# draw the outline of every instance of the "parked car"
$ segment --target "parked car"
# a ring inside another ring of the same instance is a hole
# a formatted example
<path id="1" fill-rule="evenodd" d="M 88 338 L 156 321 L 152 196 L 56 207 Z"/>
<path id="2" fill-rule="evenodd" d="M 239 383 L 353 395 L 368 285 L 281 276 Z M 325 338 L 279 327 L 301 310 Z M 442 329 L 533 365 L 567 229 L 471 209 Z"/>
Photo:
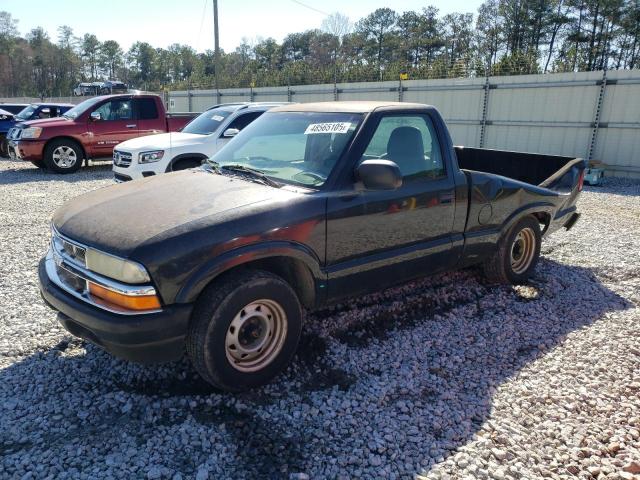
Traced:
<path id="1" fill-rule="evenodd" d="M 0 156 L 4 157 L 9 155 L 8 148 L 8 142 L 17 131 L 14 126 L 21 122 L 37 119 L 53 118 L 60 116 L 73 107 L 73 104 L 55 103 L 34 103 L 23 108 L 19 113 L 8 118 L 3 119 L 3 115 L 0 115 Z"/>
<path id="2" fill-rule="evenodd" d="M 80 82 L 73 90 L 74 96 L 93 96 L 98 94 L 96 89 L 93 83 L 89 82 Z"/>
<path id="3" fill-rule="evenodd" d="M 181 131 L 129 140 L 115 147 L 113 155 L 113 168 L 115 181 L 126 181 L 198 166 L 206 159 L 210 157 L 240 131 L 268 110 L 285 103 L 237 103 L 216 105 L 207 110 L 187 124 Z"/>
<path id="4" fill-rule="evenodd" d="M 111 94 L 124 93 L 128 93 L 128 86 L 123 82 L 115 80 L 107 80 L 109 81 L 83 82 L 79 83 L 73 90 L 73 94 L 76 96 L 91 96 Z"/>
<path id="5" fill-rule="evenodd" d="M 120 81 L 114 80 L 109 80 L 100 83 L 99 90 L 100 94 L 108 94 L 127 93 L 129 87 L 124 83 Z"/>
<path id="6" fill-rule="evenodd" d="M 179 130 L 197 114 L 167 114 L 161 99 L 157 95 L 143 94 L 138 95 L 126 94 L 102 96 L 88 99 L 69 110 L 61 118 L 27 121 L 17 126 L 8 145 L 11 158 L 30 161 L 39 167 L 46 167 L 57 173 L 69 173 L 77 171 L 81 166 L 83 159 L 112 158 L 114 146 L 131 138 Z"/>
<path id="7" fill-rule="evenodd" d="M 59 209 L 53 217 L 51 247 L 39 266 L 40 289 L 46 302 L 61 313 L 58 317 L 68 331 L 125 359 L 148 362 L 176 360 L 185 349 L 200 375 L 214 386 L 234 392 L 263 384 L 280 372 L 294 355 L 302 327 L 302 308 L 313 309 L 349 296 L 362 294 L 444 270 L 481 263 L 490 282 L 522 283 L 532 275 L 539 257 L 542 237 L 563 227 L 570 229 L 577 220 L 576 202 L 581 190 L 585 166 L 583 159 L 472 148 L 454 148 L 444 121 L 435 108 L 426 105 L 389 102 L 334 102 L 288 105 L 270 110 L 240 133 L 201 168 L 103 188 L 75 198 Z"/>

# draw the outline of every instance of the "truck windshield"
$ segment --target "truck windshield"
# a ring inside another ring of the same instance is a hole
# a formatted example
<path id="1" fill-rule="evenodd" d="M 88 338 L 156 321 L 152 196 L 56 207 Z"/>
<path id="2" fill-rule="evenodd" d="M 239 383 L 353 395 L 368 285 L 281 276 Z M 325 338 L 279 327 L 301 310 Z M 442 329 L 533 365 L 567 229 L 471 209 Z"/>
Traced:
<path id="1" fill-rule="evenodd" d="M 36 105 L 29 105 L 19 112 L 16 116 L 17 119 L 24 120 L 29 120 L 30 118 L 38 108 Z"/>
<path id="2" fill-rule="evenodd" d="M 362 118 L 361 113 L 292 112 L 267 112 L 239 133 L 233 140 L 212 157 L 211 161 L 221 167 L 228 166 L 240 166 L 256 170 L 281 183 L 295 184 L 307 187 L 318 187 L 324 184 L 352 137 Z"/>
<path id="3" fill-rule="evenodd" d="M 226 118 L 233 113 L 234 109 L 222 108 L 215 108 L 206 111 L 187 124 L 181 131 L 185 133 L 204 135 L 208 135 L 216 131 L 223 121 Z"/>
<path id="4" fill-rule="evenodd" d="M 80 103 L 66 112 L 63 116 L 65 118 L 72 119 L 76 118 L 87 110 L 91 107 L 104 99 L 104 97 L 96 97 L 84 101 Z"/>

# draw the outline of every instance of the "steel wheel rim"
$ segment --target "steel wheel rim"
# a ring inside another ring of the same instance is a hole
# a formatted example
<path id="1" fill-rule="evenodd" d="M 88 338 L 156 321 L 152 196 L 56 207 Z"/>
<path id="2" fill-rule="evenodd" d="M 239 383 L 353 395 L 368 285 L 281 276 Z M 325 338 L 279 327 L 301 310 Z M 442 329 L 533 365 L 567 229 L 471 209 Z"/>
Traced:
<path id="1" fill-rule="evenodd" d="M 56 165 L 61 168 L 70 168 L 74 166 L 77 161 L 77 157 L 76 153 L 73 148 L 64 145 L 58 147 L 54 149 L 53 154 L 53 160 Z"/>
<path id="2" fill-rule="evenodd" d="M 227 330 L 225 341 L 225 350 L 228 361 L 235 369 L 247 373 L 254 372 L 262 369 L 272 362 L 282 350 L 287 332 L 287 317 L 281 305 L 273 300 L 261 299 L 250 303 L 241 309 L 232 320 Z"/>
<path id="3" fill-rule="evenodd" d="M 511 265 L 512 271 L 516 274 L 521 274 L 527 270 L 531 264 L 535 255 L 536 239 L 534 231 L 531 228 L 527 227 L 518 232 L 511 246 Z"/>

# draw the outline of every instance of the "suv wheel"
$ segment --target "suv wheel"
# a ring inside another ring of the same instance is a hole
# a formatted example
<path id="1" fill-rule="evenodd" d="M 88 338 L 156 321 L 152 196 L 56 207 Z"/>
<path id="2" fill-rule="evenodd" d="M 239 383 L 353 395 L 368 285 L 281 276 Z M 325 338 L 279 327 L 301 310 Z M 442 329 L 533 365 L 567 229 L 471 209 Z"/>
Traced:
<path id="1" fill-rule="evenodd" d="M 53 141 L 47 145 L 44 154 L 44 162 L 47 168 L 57 173 L 63 173 L 63 174 L 76 172 L 80 168 L 82 164 L 83 155 L 81 147 L 75 141 L 68 139 L 60 139 Z"/>
<path id="2" fill-rule="evenodd" d="M 195 368 L 206 381 L 218 388 L 228 391 L 240 391 L 266 384 L 285 368 L 295 353 L 302 328 L 301 304 L 291 286 L 280 277 L 265 271 L 250 270 L 230 274 L 208 286 L 196 302 L 186 341 L 187 352 Z"/>
<path id="3" fill-rule="evenodd" d="M 526 216 L 516 223 L 498 243 L 498 250 L 484 262 L 484 274 L 491 283 L 516 284 L 522 283 L 532 275 L 539 260 L 541 245 L 541 237 L 540 224 L 534 216 Z"/>

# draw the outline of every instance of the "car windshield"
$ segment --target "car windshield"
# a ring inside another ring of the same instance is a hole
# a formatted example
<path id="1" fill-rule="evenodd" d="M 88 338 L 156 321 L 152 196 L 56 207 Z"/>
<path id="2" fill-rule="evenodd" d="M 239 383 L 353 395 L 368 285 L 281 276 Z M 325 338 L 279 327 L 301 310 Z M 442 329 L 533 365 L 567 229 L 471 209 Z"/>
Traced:
<path id="1" fill-rule="evenodd" d="M 215 108 L 206 111 L 197 117 L 195 118 L 182 129 L 182 133 L 187 133 L 203 135 L 208 135 L 216 131 L 226 117 L 232 114 L 235 109 L 225 108 Z"/>
<path id="2" fill-rule="evenodd" d="M 299 112 L 267 112 L 247 127 L 209 161 L 221 167 L 230 166 L 239 166 L 254 169 L 279 182 L 310 187 L 318 187 L 323 185 L 349 142 L 362 118 L 362 114 L 352 113 Z"/>
<path id="3" fill-rule="evenodd" d="M 104 97 L 96 97 L 84 101 L 80 103 L 66 112 L 63 117 L 71 119 L 75 119 L 81 114 L 94 105 L 103 100 Z"/>
<path id="4" fill-rule="evenodd" d="M 38 107 L 34 105 L 29 105 L 19 112 L 15 117 L 21 120 L 28 120 L 33 114 L 37 109 Z"/>

